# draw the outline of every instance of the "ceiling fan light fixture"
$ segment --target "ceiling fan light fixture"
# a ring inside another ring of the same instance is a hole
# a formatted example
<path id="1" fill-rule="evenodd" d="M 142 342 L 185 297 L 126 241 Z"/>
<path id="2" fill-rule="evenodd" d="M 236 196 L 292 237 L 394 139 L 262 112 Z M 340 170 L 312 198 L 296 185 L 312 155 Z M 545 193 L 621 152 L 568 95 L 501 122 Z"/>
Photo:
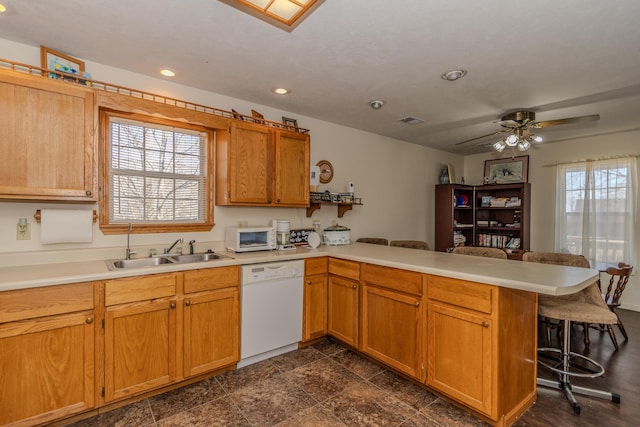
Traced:
<path id="1" fill-rule="evenodd" d="M 543 138 L 541 136 L 537 135 L 531 135 L 530 139 L 535 142 L 539 143 L 543 142 Z"/>
<path id="2" fill-rule="evenodd" d="M 467 72 L 466 70 L 451 70 L 441 75 L 441 78 L 448 81 L 454 81 L 458 80 L 463 77 L 466 76 Z"/>
<path id="3" fill-rule="evenodd" d="M 505 149 L 506 145 L 502 140 L 498 141 L 493 144 L 493 147 L 496 151 L 501 152 Z"/>
<path id="4" fill-rule="evenodd" d="M 518 144 L 518 150 L 524 152 L 528 150 L 531 146 L 531 145 L 528 141 L 524 140 Z"/>
<path id="5" fill-rule="evenodd" d="M 518 143 L 519 139 L 517 135 L 513 134 L 512 134 L 507 137 L 504 140 L 507 146 L 508 145 L 510 147 L 515 147 Z"/>

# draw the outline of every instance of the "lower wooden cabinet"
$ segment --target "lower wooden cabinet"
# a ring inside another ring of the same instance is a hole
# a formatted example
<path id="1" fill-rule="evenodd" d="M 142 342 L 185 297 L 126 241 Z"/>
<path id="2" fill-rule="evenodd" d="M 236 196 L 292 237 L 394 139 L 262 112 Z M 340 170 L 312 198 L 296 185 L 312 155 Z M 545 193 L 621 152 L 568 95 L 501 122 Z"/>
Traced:
<path id="1" fill-rule="evenodd" d="M 0 292 L 0 425 L 32 425 L 44 423 L 91 409 L 95 405 L 94 340 L 95 332 L 93 283 L 82 283 L 78 284 Z"/>
<path id="2" fill-rule="evenodd" d="M 177 282 L 176 273 L 171 273 L 112 280 L 105 283 L 105 300 L 106 304 L 104 333 L 105 393 L 105 402 L 109 402 L 173 383 L 176 379 L 177 335 L 176 331 L 177 313 L 176 290 Z M 123 300 L 124 304 L 113 304 Z"/>
<path id="3" fill-rule="evenodd" d="M 327 335 L 327 317 L 328 289 L 327 266 L 328 259 L 325 257 L 305 259 L 305 277 L 303 315 L 303 341 L 309 341 Z"/>
<path id="4" fill-rule="evenodd" d="M 362 269 L 362 279 L 363 285 L 360 323 L 361 333 L 361 351 L 410 376 L 424 381 L 425 367 L 423 357 L 424 327 L 424 310 L 422 302 L 422 274 L 396 269 L 365 264 Z"/>
<path id="5" fill-rule="evenodd" d="M 211 371 L 219 368 L 237 363 L 239 358 L 240 317 L 239 300 L 239 269 L 234 266 L 190 271 L 184 272 L 184 282 L 185 294 L 184 298 L 183 349 L 183 374 L 185 378 Z M 199 292 L 190 292 L 194 290 Z"/>
<path id="6" fill-rule="evenodd" d="M 343 342 L 354 347 L 358 347 L 359 311 L 360 264 L 356 262 L 341 260 L 329 258 L 328 297 L 328 333 Z"/>
<path id="7" fill-rule="evenodd" d="M 535 401 L 536 379 L 536 333 L 537 311 L 536 297 L 534 293 L 471 282 L 434 276 L 427 276 L 428 325 L 427 330 L 427 384 L 500 425 L 509 425 Z"/>

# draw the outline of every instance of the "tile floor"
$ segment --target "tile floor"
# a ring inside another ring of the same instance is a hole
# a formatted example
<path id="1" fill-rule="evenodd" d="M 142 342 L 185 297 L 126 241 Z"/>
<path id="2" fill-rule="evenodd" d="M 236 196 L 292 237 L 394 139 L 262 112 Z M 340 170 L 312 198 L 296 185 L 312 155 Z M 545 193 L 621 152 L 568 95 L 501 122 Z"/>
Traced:
<path id="1" fill-rule="evenodd" d="M 455 426 L 484 426 L 488 425 L 422 388 L 404 379 L 333 341 L 326 340 L 308 347 L 233 371 L 114 410 L 73 424 L 74 427 L 93 426 L 239 426 L 255 427 L 272 426 L 286 427 L 325 426 L 399 426 L 403 427 L 426 426 L 444 427 Z"/>

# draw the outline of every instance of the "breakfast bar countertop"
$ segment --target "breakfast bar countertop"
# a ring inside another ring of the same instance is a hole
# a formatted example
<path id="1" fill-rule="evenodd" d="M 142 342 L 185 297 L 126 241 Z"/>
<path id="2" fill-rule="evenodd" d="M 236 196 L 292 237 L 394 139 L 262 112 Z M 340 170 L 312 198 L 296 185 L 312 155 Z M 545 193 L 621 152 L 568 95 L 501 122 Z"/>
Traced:
<path id="1" fill-rule="evenodd" d="M 353 243 L 349 245 L 333 246 L 321 246 L 317 249 L 299 248 L 294 251 L 271 251 L 229 254 L 232 258 L 210 262 L 175 264 L 165 264 L 160 266 L 109 271 L 104 260 L 95 260 L 0 267 L 0 291 L 91 281 L 150 274 L 234 265 L 252 264 L 280 260 L 327 256 L 447 277 L 551 295 L 571 294 L 580 290 L 598 279 L 598 270 L 472 256 L 377 245 L 362 243 Z"/>

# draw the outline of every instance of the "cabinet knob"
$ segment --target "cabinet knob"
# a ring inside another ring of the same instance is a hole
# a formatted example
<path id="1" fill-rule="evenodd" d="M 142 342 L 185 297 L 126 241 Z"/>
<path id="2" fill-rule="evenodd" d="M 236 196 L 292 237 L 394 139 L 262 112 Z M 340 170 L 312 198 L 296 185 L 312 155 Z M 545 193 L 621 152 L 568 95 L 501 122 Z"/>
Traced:
<path id="1" fill-rule="evenodd" d="M 187 306 L 187 307 L 191 305 L 191 301 L 189 300 L 185 300 L 185 306 Z"/>
<path id="2" fill-rule="evenodd" d="M 176 307 L 176 303 L 175 302 L 171 302 L 170 304 L 170 308 L 173 309 L 177 308 Z"/>
<path id="3" fill-rule="evenodd" d="M 355 285 L 352 285 L 352 289 L 357 289 L 357 285 L 353 284 Z"/>
<path id="4" fill-rule="evenodd" d="M 90 190 L 86 190 L 85 192 L 86 196 L 92 196 L 92 191 Z"/>
<path id="5" fill-rule="evenodd" d="M 86 320 L 87 325 L 88 324 L 92 324 L 93 323 L 93 319 L 92 317 L 88 317 Z"/>
<path id="6" fill-rule="evenodd" d="M 276 203 L 280 203 L 280 199 L 276 199 Z"/>
<path id="7" fill-rule="evenodd" d="M 489 322 L 485 320 L 485 321 L 482 322 L 482 326 L 486 328 L 489 327 Z"/>
<path id="8" fill-rule="evenodd" d="M 312 283 L 311 279 L 310 281 L 309 279 L 307 282 L 308 285 L 311 285 Z"/>
<path id="9" fill-rule="evenodd" d="M 419 307 L 420 305 L 420 301 L 416 301 L 414 305 L 416 306 L 414 307 Z"/>

